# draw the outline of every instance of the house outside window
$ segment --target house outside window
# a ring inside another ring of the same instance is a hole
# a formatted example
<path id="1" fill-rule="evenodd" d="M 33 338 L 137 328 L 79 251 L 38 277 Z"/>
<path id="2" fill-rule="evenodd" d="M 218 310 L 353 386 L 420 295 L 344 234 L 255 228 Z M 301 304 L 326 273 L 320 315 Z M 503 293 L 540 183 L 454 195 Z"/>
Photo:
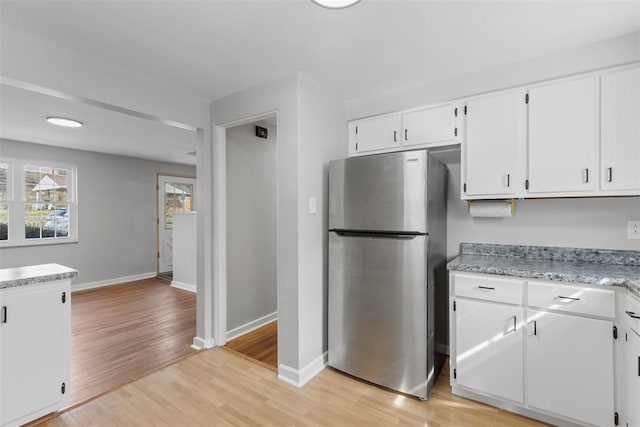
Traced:
<path id="1" fill-rule="evenodd" d="M 75 167 L 51 162 L 39 162 L 20 160 L 0 160 L 0 246 L 16 246 L 61 243 L 76 241 L 76 196 Z"/>

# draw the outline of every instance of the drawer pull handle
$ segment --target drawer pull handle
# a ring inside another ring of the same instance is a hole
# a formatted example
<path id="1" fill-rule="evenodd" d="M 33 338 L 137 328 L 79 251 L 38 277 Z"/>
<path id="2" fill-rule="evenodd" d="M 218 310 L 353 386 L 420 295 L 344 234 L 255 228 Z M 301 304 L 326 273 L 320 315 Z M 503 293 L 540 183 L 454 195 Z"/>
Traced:
<path id="1" fill-rule="evenodd" d="M 512 329 L 508 329 L 506 334 L 505 335 L 512 333 L 517 331 L 517 317 L 515 314 L 513 317 L 512 315 L 513 323 L 513 327 Z"/>
<path id="2" fill-rule="evenodd" d="M 479 289 L 487 290 L 491 290 L 492 291 L 496 289 L 494 287 L 478 286 Z"/>
<path id="3" fill-rule="evenodd" d="M 3 306 L 2 309 L 1 319 L 1 323 L 7 323 L 7 306 Z"/>
<path id="4" fill-rule="evenodd" d="M 528 323 L 533 323 L 533 335 L 536 336 L 537 336 L 537 322 L 538 321 L 534 320 L 531 322 Z"/>
<path id="5" fill-rule="evenodd" d="M 562 302 L 572 303 L 570 302 L 580 301 L 580 298 L 569 297 L 563 296 L 558 296 L 557 299 L 562 300 L 564 301 Z"/>
<path id="6" fill-rule="evenodd" d="M 634 312 L 630 311 L 626 311 L 626 314 L 632 318 L 636 319 L 640 319 L 640 315 L 639 315 Z"/>

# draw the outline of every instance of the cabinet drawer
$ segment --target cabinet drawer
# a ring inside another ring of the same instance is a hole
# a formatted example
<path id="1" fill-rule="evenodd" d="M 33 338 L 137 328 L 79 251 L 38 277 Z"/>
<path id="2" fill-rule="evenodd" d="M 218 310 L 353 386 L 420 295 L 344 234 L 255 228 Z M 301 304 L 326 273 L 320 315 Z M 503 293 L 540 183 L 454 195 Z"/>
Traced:
<path id="1" fill-rule="evenodd" d="M 630 295 L 627 295 L 625 307 L 623 317 L 623 321 L 635 331 L 640 336 L 640 300 Z"/>
<path id="2" fill-rule="evenodd" d="M 565 285 L 549 282 L 528 281 L 528 305 L 532 307 L 537 307 L 545 309 L 580 314 L 610 318 L 615 318 L 615 291 L 611 289 L 598 289 L 585 287 L 578 284 L 574 285 Z"/>
<path id="3" fill-rule="evenodd" d="M 491 275 L 455 273 L 455 295 L 458 296 L 490 301 L 521 305 L 523 298 L 523 290 L 524 280 L 513 278 L 504 278 L 500 276 Z"/>

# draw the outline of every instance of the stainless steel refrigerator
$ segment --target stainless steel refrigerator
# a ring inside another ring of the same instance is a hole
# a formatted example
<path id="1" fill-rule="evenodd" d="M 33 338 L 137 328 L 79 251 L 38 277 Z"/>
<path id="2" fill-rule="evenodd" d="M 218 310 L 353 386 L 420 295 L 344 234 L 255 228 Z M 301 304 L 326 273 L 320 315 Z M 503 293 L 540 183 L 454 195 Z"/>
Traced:
<path id="1" fill-rule="evenodd" d="M 349 158 L 330 162 L 329 174 L 329 220 L 328 359 L 331 367 L 381 386 L 426 399 L 444 360 L 436 354 L 436 320 L 441 318 L 442 326 L 447 327 L 446 268 L 446 199 L 447 171 L 445 166 L 425 150 Z M 444 306 L 435 303 L 436 287 L 443 296 Z M 434 312 L 441 307 L 445 315 L 438 315 Z"/>

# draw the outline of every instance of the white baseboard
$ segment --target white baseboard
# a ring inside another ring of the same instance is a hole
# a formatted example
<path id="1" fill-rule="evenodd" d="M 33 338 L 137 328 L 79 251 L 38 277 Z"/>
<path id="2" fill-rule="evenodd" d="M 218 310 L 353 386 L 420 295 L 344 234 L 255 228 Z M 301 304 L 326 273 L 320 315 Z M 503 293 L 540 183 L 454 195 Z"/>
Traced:
<path id="1" fill-rule="evenodd" d="M 196 350 L 201 350 L 210 348 L 214 347 L 214 343 L 213 340 L 208 341 L 197 336 L 193 338 L 193 342 L 190 348 L 194 348 Z"/>
<path id="2" fill-rule="evenodd" d="M 252 331 L 272 322 L 277 320 L 277 311 L 252 321 L 228 331 L 227 332 L 227 341 L 229 341 L 240 336 Z"/>
<path id="3" fill-rule="evenodd" d="M 288 383 L 299 388 L 301 387 L 314 377 L 326 367 L 328 362 L 328 352 L 325 352 L 301 369 L 297 370 L 283 364 L 278 365 L 278 379 Z"/>
<path id="4" fill-rule="evenodd" d="M 196 293 L 197 291 L 196 285 L 175 281 L 172 280 L 171 285 L 171 287 Z"/>
<path id="5" fill-rule="evenodd" d="M 104 280 L 79 284 L 72 285 L 72 292 L 77 291 L 98 288 L 108 286 L 121 284 L 129 282 L 151 278 L 156 277 L 157 273 L 155 272 L 150 272 L 129 276 L 120 277 Z"/>

